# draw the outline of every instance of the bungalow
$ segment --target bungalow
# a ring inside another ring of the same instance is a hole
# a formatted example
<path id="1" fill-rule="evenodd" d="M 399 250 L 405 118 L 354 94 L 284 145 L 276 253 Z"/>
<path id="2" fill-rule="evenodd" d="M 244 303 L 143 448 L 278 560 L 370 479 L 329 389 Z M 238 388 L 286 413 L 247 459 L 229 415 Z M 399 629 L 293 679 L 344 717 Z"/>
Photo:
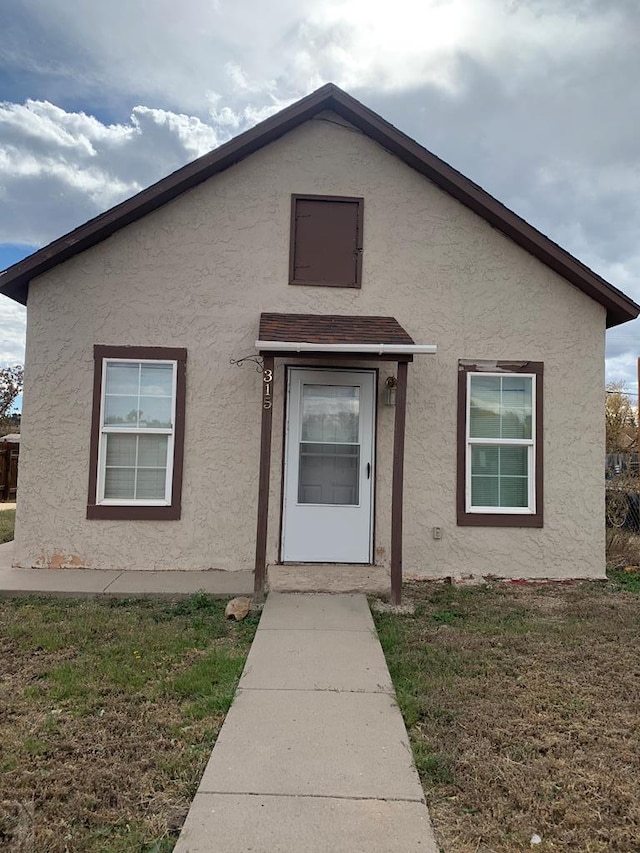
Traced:
<path id="1" fill-rule="evenodd" d="M 0 291 L 29 307 L 15 560 L 20 567 L 73 566 L 126 569 L 255 571 L 256 592 L 262 592 L 272 565 L 335 564 L 386 568 L 398 601 L 402 579 L 493 575 L 510 578 L 602 577 L 604 573 L 604 329 L 638 317 L 638 305 L 463 176 L 333 84 L 326 86 L 14 265 L 0 277 Z"/>

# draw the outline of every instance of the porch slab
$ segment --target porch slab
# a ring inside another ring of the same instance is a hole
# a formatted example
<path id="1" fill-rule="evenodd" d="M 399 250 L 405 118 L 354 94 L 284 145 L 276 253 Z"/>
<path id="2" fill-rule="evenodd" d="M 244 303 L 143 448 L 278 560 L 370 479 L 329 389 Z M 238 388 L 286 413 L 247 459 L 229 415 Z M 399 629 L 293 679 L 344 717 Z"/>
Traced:
<path id="1" fill-rule="evenodd" d="M 105 593 L 112 596 L 160 596 L 191 595 L 198 592 L 204 592 L 216 597 L 224 597 L 253 594 L 253 571 L 241 571 L 237 572 L 208 570 L 209 571 L 124 571 L 119 573 L 116 579 L 105 589 Z"/>
<path id="2" fill-rule="evenodd" d="M 320 631 L 291 629 L 284 631 L 262 631 L 260 642 L 252 645 L 239 686 L 241 690 L 328 690 L 393 694 L 393 687 L 378 638 L 372 631 Z"/>
<path id="3" fill-rule="evenodd" d="M 121 574 L 117 571 L 96 571 L 89 569 L 24 569 L 1 566 L 0 571 L 0 597 L 17 597 L 25 595 L 41 595 L 61 597 L 92 597 L 104 594 L 105 588 Z"/>
<path id="4" fill-rule="evenodd" d="M 187 597 L 201 591 L 215 597 L 225 598 L 237 595 L 253 595 L 253 573 L 249 571 L 237 572 L 205 571 L 138 571 L 124 570 L 15 568 L 11 566 L 13 551 L 13 541 L 0 545 L 0 597 L 15 597 L 31 595 L 66 597 Z"/>
<path id="5" fill-rule="evenodd" d="M 299 630 L 328 631 L 338 630 L 349 631 L 376 631 L 365 596 L 355 594 L 335 596 L 324 594 L 282 594 L 271 592 L 269 596 L 260 620 L 258 632 L 270 630 L 279 631 L 295 629 Z"/>
<path id="6" fill-rule="evenodd" d="M 268 566 L 267 580 L 269 589 L 276 592 L 316 592 L 382 594 L 390 594 L 390 576 L 386 568 L 377 566 L 354 564 L 313 564 L 272 564 Z"/>
<path id="7" fill-rule="evenodd" d="M 374 799 L 356 800 L 329 798 L 197 793 L 174 853 L 210 853 L 214 850 L 223 850 L 227 853 L 245 853 L 249 851 L 269 851 L 273 853 L 362 853 L 405 853 L 410 850 L 437 853 L 438 848 L 433 839 L 427 808 L 423 803 Z"/>
<path id="8" fill-rule="evenodd" d="M 231 713 L 227 716 L 200 784 L 200 793 L 267 794 L 297 796 L 406 800 L 423 803 L 424 796 L 413 761 L 406 731 L 394 697 L 384 693 L 242 689 L 237 692 Z"/>

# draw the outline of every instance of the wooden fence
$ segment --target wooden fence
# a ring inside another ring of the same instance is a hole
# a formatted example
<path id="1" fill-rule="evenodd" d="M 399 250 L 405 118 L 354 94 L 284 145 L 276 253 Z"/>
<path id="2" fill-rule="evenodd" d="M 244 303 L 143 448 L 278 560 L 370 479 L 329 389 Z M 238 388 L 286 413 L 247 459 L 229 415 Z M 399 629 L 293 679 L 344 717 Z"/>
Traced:
<path id="1" fill-rule="evenodd" d="M 18 463 L 20 444 L 17 442 L 0 442 L 0 502 L 12 502 L 16 500 L 18 471 Z"/>

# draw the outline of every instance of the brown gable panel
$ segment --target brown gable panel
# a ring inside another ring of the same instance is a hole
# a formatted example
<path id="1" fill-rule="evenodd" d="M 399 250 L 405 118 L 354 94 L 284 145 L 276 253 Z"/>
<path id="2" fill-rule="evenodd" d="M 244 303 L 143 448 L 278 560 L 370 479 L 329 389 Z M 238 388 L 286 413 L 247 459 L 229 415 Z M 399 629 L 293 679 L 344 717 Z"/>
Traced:
<path id="1" fill-rule="evenodd" d="M 324 110 L 332 110 L 483 218 L 604 307 L 607 312 L 607 326 L 613 326 L 636 318 L 640 312 L 640 306 L 460 173 L 333 84 L 326 85 L 220 147 L 187 165 L 143 191 L 77 228 L 5 271 L 0 277 L 0 292 L 26 305 L 30 280 L 108 237 L 118 230 L 267 145 Z"/>
<path id="2" fill-rule="evenodd" d="M 284 342 L 288 341 L 321 344 L 389 344 L 412 345 L 416 342 L 393 317 L 263 313 L 260 318 L 259 340 Z"/>
<path id="3" fill-rule="evenodd" d="M 346 287 L 359 287 L 361 283 L 362 225 L 363 199 L 341 197 L 309 196 L 293 195 L 292 200 L 290 283 Z"/>

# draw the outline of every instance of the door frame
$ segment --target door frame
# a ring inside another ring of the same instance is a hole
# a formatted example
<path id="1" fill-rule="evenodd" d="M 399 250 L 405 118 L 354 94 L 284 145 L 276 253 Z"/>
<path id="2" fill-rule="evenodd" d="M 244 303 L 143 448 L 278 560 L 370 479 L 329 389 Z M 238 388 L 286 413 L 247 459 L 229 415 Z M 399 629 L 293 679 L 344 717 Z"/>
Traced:
<path id="1" fill-rule="evenodd" d="M 285 512 L 285 492 L 287 457 L 287 433 L 289 412 L 290 382 L 290 375 L 292 370 L 355 373 L 359 372 L 373 374 L 372 451 L 371 512 L 370 523 L 369 562 L 358 565 L 375 565 L 376 527 L 378 430 L 378 411 L 379 367 L 351 367 L 347 365 L 307 364 L 284 363 L 284 372 L 283 417 L 282 424 L 280 509 L 278 540 L 277 565 L 287 565 L 283 558 Z M 310 562 L 306 565 L 319 565 Z"/>
<path id="2" fill-rule="evenodd" d="M 390 584 L 391 602 L 395 605 L 400 605 L 402 596 L 403 517 L 404 469 L 408 367 L 413 360 L 413 354 L 388 354 L 354 353 L 339 359 L 344 362 L 395 362 L 397 366 L 397 380 L 393 435 L 391 499 L 391 535 Z M 264 598 L 267 575 L 268 530 L 273 428 L 271 391 L 276 359 L 288 359 L 292 357 L 291 350 L 283 351 L 275 348 L 259 349 L 258 356 L 261 360 L 262 386 L 262 413 L 260 421 L 259 463 L 257 490 L 258 494 L 255 545 L 254 580 L 254 595 L 259 601 Z M 336 354 L 320 350 L 315 355 L 321 359 L 326 358 L 325 364 L 335 364 Z"/>

